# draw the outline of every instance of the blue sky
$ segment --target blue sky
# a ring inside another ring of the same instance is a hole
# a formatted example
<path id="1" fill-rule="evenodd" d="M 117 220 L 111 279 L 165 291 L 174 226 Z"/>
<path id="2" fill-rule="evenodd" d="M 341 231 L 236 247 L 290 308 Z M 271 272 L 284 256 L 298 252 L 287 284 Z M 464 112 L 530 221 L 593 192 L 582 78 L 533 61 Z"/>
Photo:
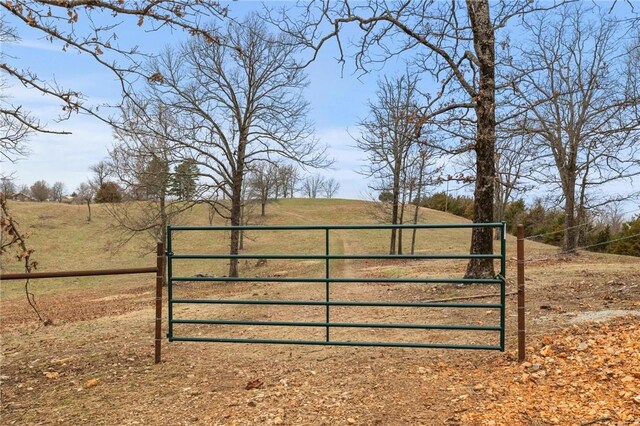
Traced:
<path id="1" fill-rule="evenodd" d="M 344 198 L 368 198 L 367 182 L 358 172 L 363 163 L 364 154 L 352 147 L 354 143 L 348 133 L 356 134 L 358 120 L 366 115 L 368 98 L 375 96 L 376 82 L 382 72 L 375 72 L 356 78 L 352 64 L 348 61 L 343 72 L 336 60 L 337 50 L 332 44 L 320 52 L 318 59 L 307 68 L 310 84 L 305 94 L 311 105 L 311 119 L 315 122 L 317 137 L 330 147 L 330 154 L 337 160 L 331 170 L 317 172 L 338 179 L 342 186 L 337 196 Z M 49 128 L 71 131 L 71 135 L 34 135 L 29 142 L 30 155 L 14 163 L 0 163 L 3 174 L 14 173 L 18 184 L 29 184 L 43 178 L 50 183 L 61 180 L 69 193 L 90 176 L 89 166 L 105 158 L 112 143 L 110 127 L 94 118 L 80 115 L 61 123 L 54 122 L 60 107 L 57 103 L 23 87 L 13 86 L 9 92 L 15 102 L 23 105 L 49 124 Z M 61 46 L 44 41 L 41 34 L 20 26 L 22 41 L 18 44 L 7 44 L 2 47 L 4 53 L 13 57 L 12 63 L 30 68 L 46 79 L 54 78 L 63 86 L 81 90 L 92 104 L 116 102 L 119 92 L 114 76 L 89 58 L 71 51 L 62 53 Z M 154 52 L 169 44 L 175 44 L 187 37 L 181 32 L 160 32 L 146 33 L 136 26 L 134 20 L 126 23 L 118 29 L 118 37 L 129 45 L 139 45 L 143 51 Z M 229 2 L 232 16 L 239 17 L 248 11 L 262 8 L 260 1 Z M 382 71 L 390 75 L 401 72 L 404 67 L 400 61 L 389 61 Z M 455 194 L 459 185 L 452 183 L 449 189 Z M 464 193 L 469 194 L 469 189 L 462 189 Z"/>
<path id="2" fill-rule="evenodd" d="M 367 193 L 366 182 L 358 173 L 363 155 L 352 148 L 353 142 L 348 133 L 349 128 L 353 129 L 359 118 L 365 116 L 368 97 L 375 92 L 375 85 L 378 75 L 374 73 L 357 79 L 348 65 L 341 77 L 341 68 L 334 58 L 334 49 L 325 49 L 308 69 L 310 85 L 304 94 L 311 104 L 311 118 L 315 125 L 317 137 L 330 147 L 330 153 L 336 160 L 332 170 L 309 171 L 337 178 L 342 183 L 338 196 L 346 198 L 365 198 Z M 112 143 L 112 135 L 109 127 L 95 118 L 79 115 L 60 123 L 54 122 L 60 110 L 58 103 L 26 88 L 13 85 L 9 91 L 14 103 L 22 104 L 49 125 L 50 129 L 70 131 L 71 135 L 37 134 L 30 138 L 29 145 L 30 154 L 13 164 L 6 162 L 0 164 L 3 174 L 13 173 L 18 184 L 30 184 L 42 178 L 49 182 L 62 181 L 70 193 L 90 176 L 89 166 L 105 158 Z M 62 52 L 60 44 L 52 44 L 42 38 L 41 34 L 27 28 L 26 32 L 20 32 L 21 42 L 17 44 L 4 44 L 3 52 L 15 58 L 11 63 L 30 68 L 43 78 L 55 78 L 59 85 L 81 90 L 92 104 L 117 101 L 119 90 L 113 75 L 90 59 L 73 51 Z M 154 51 L 184 39 L 185 35 L 178 32 L 156 32 L 146 34 L 134 25 L 121 26 L 119 38 L 130 38 L 145 51 Z M 261 8 L 261 2 L 230 3 L 232 15 L 240 16 L 247 11 Z"/>

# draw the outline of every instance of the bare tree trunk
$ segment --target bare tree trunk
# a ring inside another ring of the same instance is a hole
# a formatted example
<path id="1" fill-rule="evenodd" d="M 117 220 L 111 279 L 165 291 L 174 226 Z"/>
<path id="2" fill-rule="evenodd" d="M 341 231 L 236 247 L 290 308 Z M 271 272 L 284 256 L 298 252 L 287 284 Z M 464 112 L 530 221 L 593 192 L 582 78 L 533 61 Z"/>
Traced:
<path id="1" fill-rule="evenodd" d="M 587 189 L 590 165 L 589 161 L 587 159 L 587 163 L 583 177 L 581 182 L 580 189 L 579 202 L 577 208 L 577 220 L 578 226 L 577 228 L 578 232 L 576 240 L 576 247 L 583 243 L 583 238 L 585 237 L 588 230 L 586 226 L 582 226 L 588 221 L 585 205 L 586 207 L 587 198 L 586 189 Z M 590 151 L 586 157 L 589 158 L 590 155 Z"/>
<path id="2" fill-rule="evenodd" d="M 474 194 L 475 199 L 474 208 L 474 223 L 480 223 L 493 222 L 493 211 L 495 180 L 495 149 L 496 139 L 495 128 L 496 124 L 495 113 L 495 70 L 494 29 L 489 14 L 489 5 L 488 0 L 477 1 L 467 0 L 467 6 L 473 31 L 475 49 L 479 65 L 479 85 L 478 98 L 475 109 L 477 118 L 476 153 L 476 178 Z M 473 228 L 472 233 L 470 253 L 475 254 L 489 254 L 493 252 L 493 234 L 491 228 Z M 476 278 L 493 277 L 495 274 L 492 259 L 471 259 L 467 267 L 465 277 Z"/>
<path id="3" fill-rule="evenodd" d="M 88 216 L 87 221 L 90 222 L 91 220 L 91 213 L 90 200 L 87 200 L 88 214 Z"/>
<path id="4" fill-rule="evenodd" d="M 232 229 L 230 233 L 230 246 L 229 255 L 236 255 L 239 253 L 240 231 L 237 229 Z M 239 220 L 240 216 L 239 201 L 237 201 L 233 195 L 231 202 L 232 202 L 231 213 L 231 226 L 235 227 L 241 225 Z M 229 270 L 228 277 L 238 277 L 238 261 L 235 257 L 229 260 Z"/>
<path id="5" fill-rule="evenodd" d="M 416 195 L 414 215 L 413 218 L 413 224 L 418 224 L 419 207 L 420 208 L 422 189 L 424 176 L 425 160 L 425 156 L 421 155 L 420 165 Z M 412 232 L 411 251 L 411 255 L 415 254 L 415 247 L 417 230 L 415 227 Z"/>
<path id="6" fill-rule="evenodd" d="M 415 254 L 415 250 L 416 238 L 417 230 L 415 227 L 412 232 L 411 247 L 411 255 Z M 417 224 L 418 220 L 419 207 L 419 203 L 416 202 L 415 207 L 413 220 L 413 224 Z"/>
<path id="7" fill-rule="evenodd" d="M 502 201 L 502 197 L 503 193 L 500 187 L 501 185 L 497 178 L 495 181 L 495 200 L 494 204 L 495 208 L 495 220 L 501 221 L 504 215 L 504 206 Z M 494 229 L 494 240 L 500 240 L 501 234 L 499 229 Z"/>
<path id="8" fill-rule="evenodd" d="M 243 129 L 238 146 L 236 161 L 237 166 L 233 177 L 231 201 L 230 220 L 232 227 L 239 227 L 242 223 L 242 214 L 241 210 L 243 202 L 242 194 L 244 173 L 246 146 L 247 142 L 246 133 Z M 230 255 L 237 255 L 239 252 L 240 234 L 240 230 L 236 228 L 231 230 L 230 237 Z M 238 258 L 231 258 L 229 264 L 229 277 L 238 277 Z"/>
<path id="9" fill-rule="evenodd" d="M 399 204 L 399 182 L 401 166 L 399 161 L 396 161 L 396 165 L 394 171 L 393 181 L 392 196 L 392 211 L 391 224 L 398 224 Z M 393 228 L 391 231 L 390 246 L 390 255 L 396 254 L 396 249 L 397 229 Z"/>
<path id="10" fill-rule="evenodd" d="M 566 253 L 574 253 L 577 246 L 578 230 L 576 226 L 576 217 L 575 194 L 575 185 L 570 183 L 565 190 L 566 195 L 564 213 L 565 211 L 565 233 L 563 241 L 562 251 Z"/>
<path id="11" fill-rule="evenodd" d="M 159 234 L 159 239 L 162 243 L 165 248 L 167 245 L 167 228 L 169 224 L 169 219 L 166 210 L 165 200 L 166 194 L 163 194 L 160 200 L 161 228 Z M 166 287 L 167 285 L 167 262 L 163 262 L 165 270 L 162 273 L 163 280 L 162 285 Z"/>
<path id="12" fill-rule="evenodd" d="M 391 229 L 390 246 L 390 250 L 389 254 L 392 255 L 396 253 L 396 247 L 397 229 L 393 228 Z M 397 224 L 398 212 L 398 201 L 394 198 L 392 208 L 392 217 L 391 224 Z"/>
<path id="13" fill-rule="evenodd" d="M 244 250 L 244 229 L 240 229 L 239 244 L 239 250 Z M 241 221 L 244 226 L 247 222 L 245 220 L 245 206 L 243 202 L 241 209 L 241 217 L 242 217 Z"/>
<path id="14" fill-rule="evenodd" d="M 403 190 L 402 199 L 402 203 L 400 208 L 399 221 L 400 225 L 404 223 L 404 215 L 406 203 L 406 195 Z M 402 255 L 403 253 L 403 229 L 398 229 L 398 241 L 397 254 Z M 409 200 L 412 194 L 411 188 L 409 194 Z"/>
<path id="15" fill-rule="evenodd" d="M 212 204 L 208 204 L 208 222 L 211 227 L 213 224 L 216 213 L 215 209 Z"/>

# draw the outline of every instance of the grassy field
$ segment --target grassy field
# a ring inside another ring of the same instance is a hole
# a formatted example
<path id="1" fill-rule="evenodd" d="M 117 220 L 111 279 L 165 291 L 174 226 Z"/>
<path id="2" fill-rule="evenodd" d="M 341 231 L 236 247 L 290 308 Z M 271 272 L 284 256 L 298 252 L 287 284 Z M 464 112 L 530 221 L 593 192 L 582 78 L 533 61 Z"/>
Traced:
<path id="1" fill-rule="evenodd" d="M 18 220 L 20 228 L 29 235 L 28 242 L 35 251 L 33 257 L 38 263 L 38 270 L 45 271 L 112 268 L 123 268 L 154 265 L 154 244 L 145 234 L 144 241 L 134 240 L 122 245 L 124 237 L 102 205 L 93 205 L 93 221 L 86 222 L 86 206 L 54 203 L 24 203 L 16 202 L 11 204 L 12 213 Z M 376 223 L 373 217 L 374 204 L 365 201 L 308 199 L 283 199 L 269 204 L 266 217 L 256 216 L 252 223 L 282 225 L 323 224 L 367 224 Z M 244 253 L 281 253 L 324 254 L 324 231 L 247 231 Z M 332 253 L 365 254 L 385 254 L 388 250 L 389 230 L 332 231 L 330 243 Z M 468 251 L 470 230 L 419 230 L 417 236 L 416 253 L 464 253 Z M 39 294 L 71 290 L 109 288 L 122 288 L 139 281 L 140 277 L 110 277 L 79 278 L 39 281 L 36 286 Z M 228 244 L 228 232 L 183 232 L 174 234 L 174 253 L 224 253 Z M 284 268 L 294 270 L 306 276 L 312 276 L 324 268 L 322 261 L 293 264 L 289 261 L 274 261 L 259 270 L 266 275 Z M 187 264 L 177 265 L 177 273 L 199 273 L 224 274 L 227 266 L 221 262 L 203 262 L 191 261 Z M 446 213 L 421 209 L 419 223 L 460 223 L 468 221 Z M 195 206 L 178 220 L 179 225 L 208 225 L 206 206 Z M 22 296 L 22 283 L 5 282 L 0 294 L 4 299 Z M 552 255 L 555 249 L 545 245 L 531 242 L 528 247 L 528 256 L 541 257 Z M 383 275 L 411 274 L 415 266 L 398 264 L 380 268 Z M 21 264 L 6 256 L 1 260 L 5 272 L 21 272 Z M 250 274 L 256 270 L 254 263 L 246 263 L 241 266 L 241 273 Z M 515 258 L 515 239 L 509 235 L 508 255 Z M 406 232 L 403 245 L 406 253 L 409 249 L 411 235 Z M 334 261 L 338 271 L 344 270 L 346 261 Z M 218 217 L 213 223 L 221 226 L 225 222 Z M 459 262 L 459 272 L 463 270 L 465 262 Z"/>
<path id="2" fill-rule="evenodd" d="M 507 353 L 404 349 L 174 343 L 165 344 L 164 364 L 153 366 L 153 276 L 129 276 L 34 280 L 30 284 L 42 314 L 54 324 L 40 327 L 25 299 L 23 281 L 4 281 L 0 287 L 0 300 L 2 424 L 426 424 L 580 424 L 601 416 L 623 425 L 640 419 L 632 388 L 629 399 L 597 396 L 617 394 L 617 381 L 606 382 L 604 394 L 558 393 L 544 377 L 521 384 L 522 367 L 513 363 L 515 344 L 515 298 L 507 298 Z M 553 358 L 540 355 L 553 339 L 570 341 L 573 346 L 596 339 L 597 334 L 617 336 L 611 352 L 625 354 L 630 349 L 613 347 L 634 337 L 640 330 L 629 327 L 640 306 L 640 261 L 636 258 L 583 252 L 574 259 L 556 258 L 557 248 L 527 241 L 527 311 L 531 360 L 557 376 Z M 93 206 L 93 221 L 86 222 L 86 206 L 16 202 L 9 205 L 21 229 L 27 232 L 41 271 L 154 266 L 153 247 L 135 239 L 122 245 L 121 235 L 102 206 Z M 266 216 L 252 219 L 256 224 L 375 224 L 375 203 L 354 200 L 288 199 L 269 203 Z M 336 300 L 424 301 L 496 292 L 495 287 L 374 283 L 370 285 L 334 285 L 331 295 Z M 465 262 L 438 261 L 336 260 L 329 265 L 333 276 L 378 278 L 399 277 L 461 277 Z M 268 283 L 205 284 L 192 282 L 175 285 L 176 296 L 185 297 L 323 299 L 324 285 L 294 283 L 274 286 Z M 336 308 L 332 312 L 333 321 L 496 324 L 496 312 L 465 312 L 443 309 L 433 310 Z M 176 309 L 176 317 L 314 321 L 323 321 L 324 310 L 306 306 L 278 309 L 223 306 L 214 309 L 194 306 Z M 247 232 L 244 253 L 324 253 L 324 233 L 316 231 L 258 232 Z M 480 343 L 493 337 L 480 334 L 363 329 L 355 331 L 336 330 L 335 339 Z M 240 264 L 242 276 L 273 277 L 324 277 L 324 261 L 269 261 L 264 265 L 251 260 Z M 387 253 L 389 231 L 333 231 L 330 240 L 331 253 Z M 417 253 L 467 253 L 469 230 L 425 230 L 418 233 Z M 177 253 L 224 253 L 229 237 L 223 232 L 177 233 L 173 250 Z M 302 328 L 264 330 L 249 326 L 235 337 L 321 338 L 322 331 Z M 222 261 L 176 261 L 176 275 L 225 275 L 227 266 Z M 507 292 L 515 289 L 515 238 L 507 237 Z M 460 223 L 465 219 L 422 208 L 420 223 Z M 590 368 L 588 350 L 578 357 L 584 383 L 616 360 Z M 206 207 L 196 206 L 179 220 L 179 224 L 207 225 Z M 183 335 L 210 336 L 210 328 L 187 326 L 175 330 Z M 622 380 L 636 367 L 637 352 L 633 361 L 618 363 Z M 534 390 L 546 394 L 546 405 L 525 404 Z M 20 265 L 9 256 L 2 259 L 2 271 L 20 271 Z M 592 320 L 609 321 L 618 317 L 605 332 L 587 325 Z M 495 404 L 497 394 L 514 405 Z M 555 397 L 572 401 L 566 409 Z M 518 395 L 507 394 L 509 387 L 517 388 Z M 406 252 L 411 235 L 404 235 Z M 581 332 L 561 330 L 577 326 Z M 224 326 L 219 333 L 234 332 Z M 571 352 L 563 363 L 573 360 Z"/>

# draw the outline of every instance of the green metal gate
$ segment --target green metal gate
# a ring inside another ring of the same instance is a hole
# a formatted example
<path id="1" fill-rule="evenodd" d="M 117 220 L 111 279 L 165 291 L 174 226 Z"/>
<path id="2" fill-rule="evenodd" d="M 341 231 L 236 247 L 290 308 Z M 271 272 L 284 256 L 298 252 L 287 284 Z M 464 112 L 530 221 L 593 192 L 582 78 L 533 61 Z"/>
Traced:
<path id="1" fill-rule="evenodd" d="M 185 226 L 169 226 L 167 230 L 168 312 L 168 341 L 180 341 L 316 345 L 401 347 L 496 350 L 504 351 L 505 341 L 505 275 L 506 232 L 504 223 L 469 223 L 463 224 L 356 225 L 262 226 L 207 226 L 203 227 Z M 346 230 L 388 230 L 393 229 L 438 229 L 489 228 L 500 233 L 500 252 L 487 254 L 412 254 L 393 255 L 383 254 L 332 254 L 330 248 L 331 231 Z M 195 231 L 228 232 L 233 229 L 256 232 L 265 231 L 322 231 L 324 235 L 324 254 L 209 254 L 205 253 L 191 254 L 173 253 L 172 240 L 176 233 L 187 233 Z M 330 261 L 335 260 L 401 259 L 444 260 L 467 260 L 472 258 L 499 260 L 501 272 L 492 278 L 366 278 L 332 277 Z M 349 284 L 373 285 L 380 283 L 447 284 L 460 286 L 466 284 L 494 285 L 499 287 L 499 303 L 416 302 L 398 301 L 348 301 L 331 299 L 331 286 Z M 451 324 L 393 323 L 332 322 L 331 312 L 334 307 L 406 307 L 422 309 L 448 308 L 480 311 L 495 310 L 499 312 L 499 323 L 491 325 Z M 176 262 L 195 259 L 202 260 L 290 260 L 325 261 L 324 277 L 258 277 L 196 276 L 176 276 L 173 272 Z M 223 284 L 248 282 L 257 283 L 271 283 L 275 286 L 281 283 L 315 283 L 324 284 L 324 300 L 277 300 L 218 298 L 173 298 L 174 286 L 182 282 L 198 282 Z M 324 321 L 273 321 L 194 318 L 175 318 L 174 307 L 187 305 L 294 306 L 324 307 Z M 472 344 L 436 343 L 420 341 L 406 342 L 344 340 L 333 340 L 331 330 L 348 328 L 434 330 L 454 331 L 459 330 L 498 333 L 498 344 Z M 266 339 L 231 337 L 205 337 L 176 335 L 173 328 L 176 324 L 208 326 L 261 327 L 310 327 L 324 329 L 324 339 L 299 340 L 293 339 Z"/>

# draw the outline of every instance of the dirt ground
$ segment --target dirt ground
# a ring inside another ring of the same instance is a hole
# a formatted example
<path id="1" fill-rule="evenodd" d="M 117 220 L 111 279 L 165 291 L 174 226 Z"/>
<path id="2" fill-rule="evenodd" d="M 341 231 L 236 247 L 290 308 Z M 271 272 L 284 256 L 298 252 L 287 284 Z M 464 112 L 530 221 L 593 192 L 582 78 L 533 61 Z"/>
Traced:
<path id="1" fill-rule="evenodd" d="M 142 277 L 130 287 L 44 295 L 37 300 L 54 325 L 39 327 L 24 299 L 16 298 L 1 301 L 1 423 L 9 425 L 199 425 L 302 425 L 548 425 L 617 425 L 640 424 L 640 261 L 635 258 L 584 253 L 572 260 L 534 259 L 527 265 L 528 360 L 524 365 L 516 362 L 515 296 L 508 296 L 506 352 L 492 351 L 164 342 L 162 364 L 153 365 L 153 279 Z M 373 285 L 343 287 L 333 296 L 359 300 L 427 300 L 476 294 L 485 290 L 472 287 L 435 287 L 429 290 L 413 285 Z M 430 309 L 416 314 L 399 308 L 392 312 L 354 310 L 349 314 L 337 311 L 333 314 L 357 321 L 401 322 L 409 320 L 449 323 L 494 324 L 497 317 L 490 311 L 455 313 Z M 177 289 L 185 294 L 199 296 L 312 298 L 319 289 L 295 283 L 279 290 L 281 294 L 268 294 L 273 287 L 266 284 L 226 287 L 188 283 Z M 462 332 L 421 334 L 398 330 L 392 335 L 365 329 L 335 335 L 341 338 L 409 340 L 423 338 L 463 343 L 493 342 L 495 335 Z M 288 310 L 259 309 L 252 312 L 254 319 L 315 321 L 325 312 L 299 307 Z M 247 312 L 233 307 L 210 311 L 203 307 L 191 307 L 175 313 L 184 317 L 203 317 L 214 315 L 231 319 L 245 318 Z M 321 331 L 298 328 L 274 331 L 277 338 L 316 338 Z M 416 277 L 433 272 L 434 264 L 416 262 L 411 268 Z M 186 335 L 210 335 L 210 330 L 200 326 L 176 331 Z M 376 264 L 367 264 L 343 273 L 376 274 Z M 514 291 L 515 261 L 508 263 L 508 292 Z M 237 337 L 264 337 L 263 330 L 249 327 Z M 491 299 L 478 299 L 478 303 L 491 303 Z"/>

